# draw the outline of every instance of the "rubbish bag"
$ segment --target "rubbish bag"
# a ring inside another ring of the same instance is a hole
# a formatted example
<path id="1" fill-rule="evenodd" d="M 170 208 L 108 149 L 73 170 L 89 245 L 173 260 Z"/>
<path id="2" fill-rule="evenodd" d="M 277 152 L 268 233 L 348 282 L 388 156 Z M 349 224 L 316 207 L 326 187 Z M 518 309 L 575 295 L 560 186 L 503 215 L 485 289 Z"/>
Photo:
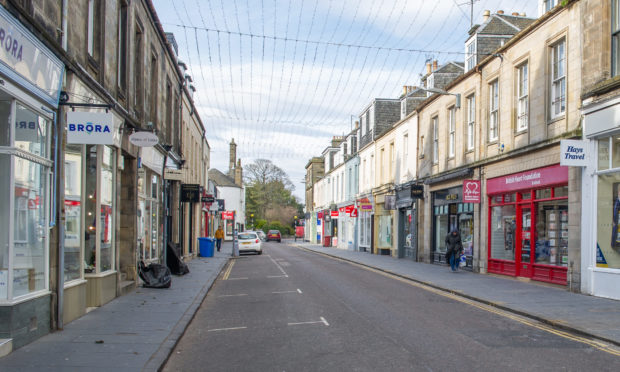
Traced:
<path id="1" fill-rule="evenodd" d="M 184 275 L 190 272 L 187 264 L 180 259 L 176 249 L 172 246 L 172 242 L 167 245 L 167 255 L 166 259 L 167 265 L 173 275 Z"/>
<path id="2" fill-rule="evenodd" d="M 171 273 L 169 268 L 163 265 L 155 263 L 150 264 L 146 266 L 143 261 L 140 261 L 139 268 L 139 276 L 144 282 L 143 286 L 149 288 L 169 288 L 171 285 Z"/>

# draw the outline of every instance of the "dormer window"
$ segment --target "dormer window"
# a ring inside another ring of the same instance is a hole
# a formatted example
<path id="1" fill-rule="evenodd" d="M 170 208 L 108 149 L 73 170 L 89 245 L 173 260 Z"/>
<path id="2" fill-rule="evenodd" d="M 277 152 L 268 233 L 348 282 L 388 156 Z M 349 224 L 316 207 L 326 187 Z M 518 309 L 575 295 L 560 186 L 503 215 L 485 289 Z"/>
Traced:
<path id="1" fill-rule="evenodd" d="M 426 88 L 434 88 L 434 75 L 432 74 L 427 77 L 427 84 Z M 434 93 L 427 91 L 426 93 L 428 98 L 429 97 Z"/>
<path id="2" fill-rule="evenodd" d="M 401 114 L 400 116 L 401 120 L 405 118 L 406 116 L 406 97 L 405 99 L 401 100 Z"/>
<path id="3" fill-rule="evenodd" d="M 544 12 L 547 12 L 554 8 L 558 3 L 558 0 L 544 0 Z"/>
<path id="4" fill-rule="evenodd" d="M 467 71 L 471 70 L 475 66 L 477 62 L 476 53 L 476 40 L 474 37 L 466 46 L 466 51 L 465 70 Z"/>

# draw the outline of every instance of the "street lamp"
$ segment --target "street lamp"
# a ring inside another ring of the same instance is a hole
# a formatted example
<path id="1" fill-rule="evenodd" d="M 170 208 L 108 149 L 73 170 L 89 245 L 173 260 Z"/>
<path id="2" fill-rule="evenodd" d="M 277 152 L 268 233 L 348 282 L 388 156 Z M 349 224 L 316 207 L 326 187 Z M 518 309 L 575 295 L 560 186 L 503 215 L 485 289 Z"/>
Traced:
<path id="1" fill-rule="evenodd" d="M 457 93 L 451 93 L 439 88 L 425 88 L 414 86 L 414 90 L 420 90 L 428 92 L 435 93 L 442 95 L 452 95 L 456 97 L 456 99 L 455 108 L 460 109 L 461 107 L 461 94 Z"/>

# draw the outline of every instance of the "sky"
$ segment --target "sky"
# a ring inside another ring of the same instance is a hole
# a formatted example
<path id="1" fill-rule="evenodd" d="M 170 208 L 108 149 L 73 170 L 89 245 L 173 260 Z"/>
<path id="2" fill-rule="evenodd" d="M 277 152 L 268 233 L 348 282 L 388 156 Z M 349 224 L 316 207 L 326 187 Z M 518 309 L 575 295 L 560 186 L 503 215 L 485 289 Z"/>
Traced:
<path id="1" fill-rule="evenodd" d="M 194 101 L 203 123 L 211 150 L 211 167 L 227 172 L 229 159 L 229 143 L 233 138 L 237 146 L 237 157 L 244 167 L 260 158 L 270 160 L 285 171 L 295 186 L 294 194 L 303 204 L 305 166 L 313 156 L 320 156 L 334 136 L 346 135 L 351 131 L 357 116 L 376 98 L 399 98 L 404 85 L 419 85 L 427 61 L 436 60 L 442 65 L 450 61 L 464 61 L 464 52 L 473 8 L 473 24 L 482 23 L 483 10 L 524 13 L 531 18 L 538 17 L 538 0 L 472 0 L 448 0 L 152 0 L 164 30 L 173 33 L 178 45 L 178 58 L 187 65 L 195 87 Z"/>

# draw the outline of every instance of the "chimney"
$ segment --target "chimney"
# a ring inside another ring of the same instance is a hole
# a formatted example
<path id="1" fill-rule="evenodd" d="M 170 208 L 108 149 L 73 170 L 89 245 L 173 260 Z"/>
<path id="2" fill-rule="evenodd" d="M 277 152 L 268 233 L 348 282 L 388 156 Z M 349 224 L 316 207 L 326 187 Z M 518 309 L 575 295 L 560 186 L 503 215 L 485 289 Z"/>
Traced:
<path id="1" fill-rule="evenodd" d="M 230 143 L 229 148 L 229 176 L 233 176 L 233 170 L 235 166 L 236 160 L 236 145 L 233 138 Z"/>
<path id="2" fill-rule="evenodd" d="M 490 10 L 485 10 L 483 13 L 483 23 L 487 21 L 490 16 Z"/>
<path id="3" fill-rule="evenodd" d="M 519 15 L 522 17 L 526 17 L 526 13 L 524 12 L 523 12 Z"/>
<path id="4" fill-rule="evenodd" d="M 433 71 L 436 71 L 438 68 L 438 62 L 437 60 L 433 60 L 433 64 L 432 67 Z"/>
<path id="5" fill-rule="evenodd" d="M 359 121 L 355 121 L 355 128 L 358 129 L 359 127 Z"/>
<path id="6" fill-rule="evenodd" d="M 430 62 L 427 62 L 426 65 L 426 74 L 429 75 L 430 75 L 432 71 L 432 67 Z"/>
<path id="7" fill-rule="evenodd" d="M 497 14 L 502 15 L 504 14 L 504 11 L 503 10 L 499 10 L 498 9 Z"/>
<path id="8" fill-rule="evenodd" d="M 235 181 L 235 184 L 241 187 L 243 186 L 242 181 L 242 173 L 241 160 L 239 159 L 237 163 L 237 166 L 234 171 L 235 175 L 234 177 Z"/>
<path id="9" fill-rule="evenodd" d="M 512 15 L 516 17 L 520 16 L 519 15 L 519 12 L 512 12 Z"/>
<path id="10" fill-rule="evenodd" d="M 403 96 L 406 95 L 407 95 L 409 88 L 408 90 L 408 86 L 404 85 L 406 86 L 403 86 Z"/>

